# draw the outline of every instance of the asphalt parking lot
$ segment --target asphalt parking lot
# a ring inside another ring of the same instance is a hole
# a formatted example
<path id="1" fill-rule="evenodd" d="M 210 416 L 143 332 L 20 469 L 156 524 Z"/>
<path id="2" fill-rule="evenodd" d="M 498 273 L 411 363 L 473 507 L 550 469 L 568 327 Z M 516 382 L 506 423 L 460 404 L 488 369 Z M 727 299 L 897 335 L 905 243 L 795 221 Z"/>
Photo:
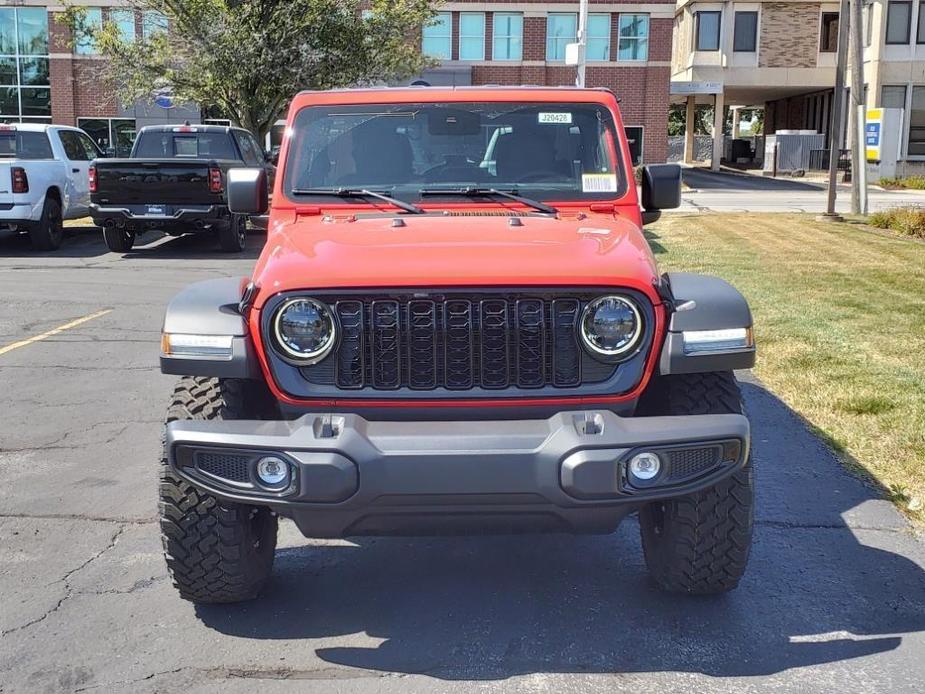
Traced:
<path id="1" fill-rule="evenodd" d="M 248 274 L 264 237 L 251 237 L 244 257 L 222 255 L 209 238 L 160 239 L 121 257 L 107 252 L 97 231 L 80 228 L 53 254 L 34 254 L 24 240 L 0 234 L 0 580 L 0 692 L 248 692 L 252 691 L 399 692 L 921 692 L 925 678 L 925 544 L 878 491 L 848 474 L 804 423 L 761 385 L 749 380 L 744 388 L 753 428 L 758 490 L 757 528 L 750 569 L 738 591 L 721 598 L 688 599 L 658 594 L 645 575 L 635 519 L 629 519 L 614 536 L 308 541 L 284 522 L 273 579 L 266 597 L 242 606 L 197 608 L 178 599 L 166 576 L 155 517 L 156 474 L 163 412 L 174 379 L 157 371 L 158 338 L 163 309 L 173 293 L 194 280 Z M 28 339 L 88 316 L 94 317 L 37 342 Z"/>

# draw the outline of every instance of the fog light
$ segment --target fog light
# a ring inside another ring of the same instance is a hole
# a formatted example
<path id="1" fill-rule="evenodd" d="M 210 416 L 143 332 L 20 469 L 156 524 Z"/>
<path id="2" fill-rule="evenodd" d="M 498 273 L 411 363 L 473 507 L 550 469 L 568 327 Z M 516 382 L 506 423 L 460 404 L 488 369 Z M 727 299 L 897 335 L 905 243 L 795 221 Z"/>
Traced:
<path id="1" fill-rule="evenodd" d="M 264 457 L 257 462 L 256 469 L 256 474 L 259 481 L 263 484 L 269 487 L 276 487 L 285 486 L 288 482 L 290 478 L 290 466 L 282 459 L 275 457 Z"/>
<path id="2" fill-rule="evenodd" d="M 660 459 L 656 454 L 649 452 L 644 452 L 636 455 L 629 461 L 629 471 L 631 476 L 636 479 L 643 481 L 649 481 L 655 478 L 659 473 L 661 465 Z"/>

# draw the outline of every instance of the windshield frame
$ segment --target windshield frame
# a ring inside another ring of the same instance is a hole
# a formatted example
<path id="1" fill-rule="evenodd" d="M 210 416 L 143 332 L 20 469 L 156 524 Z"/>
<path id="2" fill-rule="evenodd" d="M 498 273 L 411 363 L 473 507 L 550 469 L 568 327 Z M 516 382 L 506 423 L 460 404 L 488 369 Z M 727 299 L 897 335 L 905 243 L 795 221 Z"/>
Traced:
<path id="1" fill-rule="evenodd" d="M 295 180 L 298 157 L 305 154 L 298 152 L 299 127 L 307 127 L 302 119 L 307 111 L 317 110 L 337 113 L 348 109 L 358 112 L 405 108 L 416 106 L 465 109 L 466 105 L 490 105 L 509 106 L 512 113 L 522 110 L 597 109 L 603 116 L 604 132 L 609 133 L 610 137 L 601 136 L 601 147 L 606 147 L 613 174 L 616 178 L 616 190 L 603 192 L 582 192 L 573 188 L 559 192 L 551 189 L 538 190 L 531 183 L 525 186 L 503 180 L 486 182 L 468 181 L 464 185 L 479 187 L 494 187 L 545 203 L 554 207 L 585 206 L 604 203 L 620 204 L 636 186 L 626 164 L 625 137 L 621 136 L 622 120 L 617 110 L 601 98 L 586 98 L 589 94 L 578 91 L 561 95 L 561 101 L 535 97 L 512 89 L 509 98 L 500 98 L 500 94 L 474 90 L 468 93 L 457 93 L 448 98 L 443 93 L 436 99 L 425 93 L 408 94 L 412 98 L 380 99 L 376 100 L 336 101 L 325 99 L 302 104 L 294 103 L 284 141 L 283 174 L 278 182 L 280 197 L 293 206 L 317 206 L 347 208 L 384 206 L 368 199 L 299 195 L 295 190 L 306 187 Z M 489 196 L 462 197 L 452 193 L 445 196 L 434 194 L 433 189 L 443 187 L 451 190 L 460 188 L 460 183 L 419 180 L 413 183 L 393 184 L 370 184 L 366 187 L 387 191 L 389 195 L 425 208 L 490 207 L 522 205 L 512 200 Z M 421 189 L 430 189 L 430 194 L 420 195 Z"/>

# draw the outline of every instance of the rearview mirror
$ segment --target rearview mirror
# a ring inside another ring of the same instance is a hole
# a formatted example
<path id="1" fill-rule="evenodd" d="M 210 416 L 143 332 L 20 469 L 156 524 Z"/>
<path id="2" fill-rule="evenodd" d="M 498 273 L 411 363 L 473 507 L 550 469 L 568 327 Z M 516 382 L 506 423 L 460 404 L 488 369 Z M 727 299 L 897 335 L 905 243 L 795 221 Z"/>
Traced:
<path id="1" fill-rule="evenodd" d="M 679 208 L 681 201 L 681 167 L 676 164 L 645 165 L 642 169 L 642 194 L 643 220 L 646 223 L 657 220 L 661 210 Z"/>
<path id="2" fill-rule="evenodd" d="M 227 177 L 227 189 L 226 194 L 229 210 L 235 214 L 259 215 L 266 213 L 268 206 L 268 184 L 266 171 L 261 168 L 233 168 L 228 170 Z"/>

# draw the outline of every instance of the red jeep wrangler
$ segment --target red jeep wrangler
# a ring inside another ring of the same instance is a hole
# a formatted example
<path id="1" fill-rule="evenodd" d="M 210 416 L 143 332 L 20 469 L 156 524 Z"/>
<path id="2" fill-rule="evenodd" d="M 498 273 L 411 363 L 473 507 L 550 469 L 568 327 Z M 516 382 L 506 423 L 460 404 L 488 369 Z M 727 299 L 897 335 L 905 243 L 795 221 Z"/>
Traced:
<path id="1" fill-rule="evenodd" d="M 741 294 L 720 279 L 683 273 L 660 274 L 640 227 L 680 201 L 680 169 L 670 164 L 642 168 L 641 206 L 616 98 L 609 91 L 541 88 L 403 88 L 301 93 L 291 104 L 264 248 L 251 278 L 209 280 L 192 285 L 170 303 L 164 323 L 161 369 L 182 376 L 169 407 L 160 488 L 161 527 L 168 568 L 182 597 L 197 602 L 232 602 L 255 597 L 271 574 L 279 516 L 291 518 L 308 537 L 513 532 L 612 532 L 624 516 L 638 511 L 645 559 L 658 585 L 670 591 L 713 594 L 734 588 L 745 570 L 752 533 L 753 488 L 748 431 L 733 370 L 754 364 L 751 313 Z M 264 169 L 230 169 L 225 193 L 234 214 L 264 214 L 268 204 Z"/>

